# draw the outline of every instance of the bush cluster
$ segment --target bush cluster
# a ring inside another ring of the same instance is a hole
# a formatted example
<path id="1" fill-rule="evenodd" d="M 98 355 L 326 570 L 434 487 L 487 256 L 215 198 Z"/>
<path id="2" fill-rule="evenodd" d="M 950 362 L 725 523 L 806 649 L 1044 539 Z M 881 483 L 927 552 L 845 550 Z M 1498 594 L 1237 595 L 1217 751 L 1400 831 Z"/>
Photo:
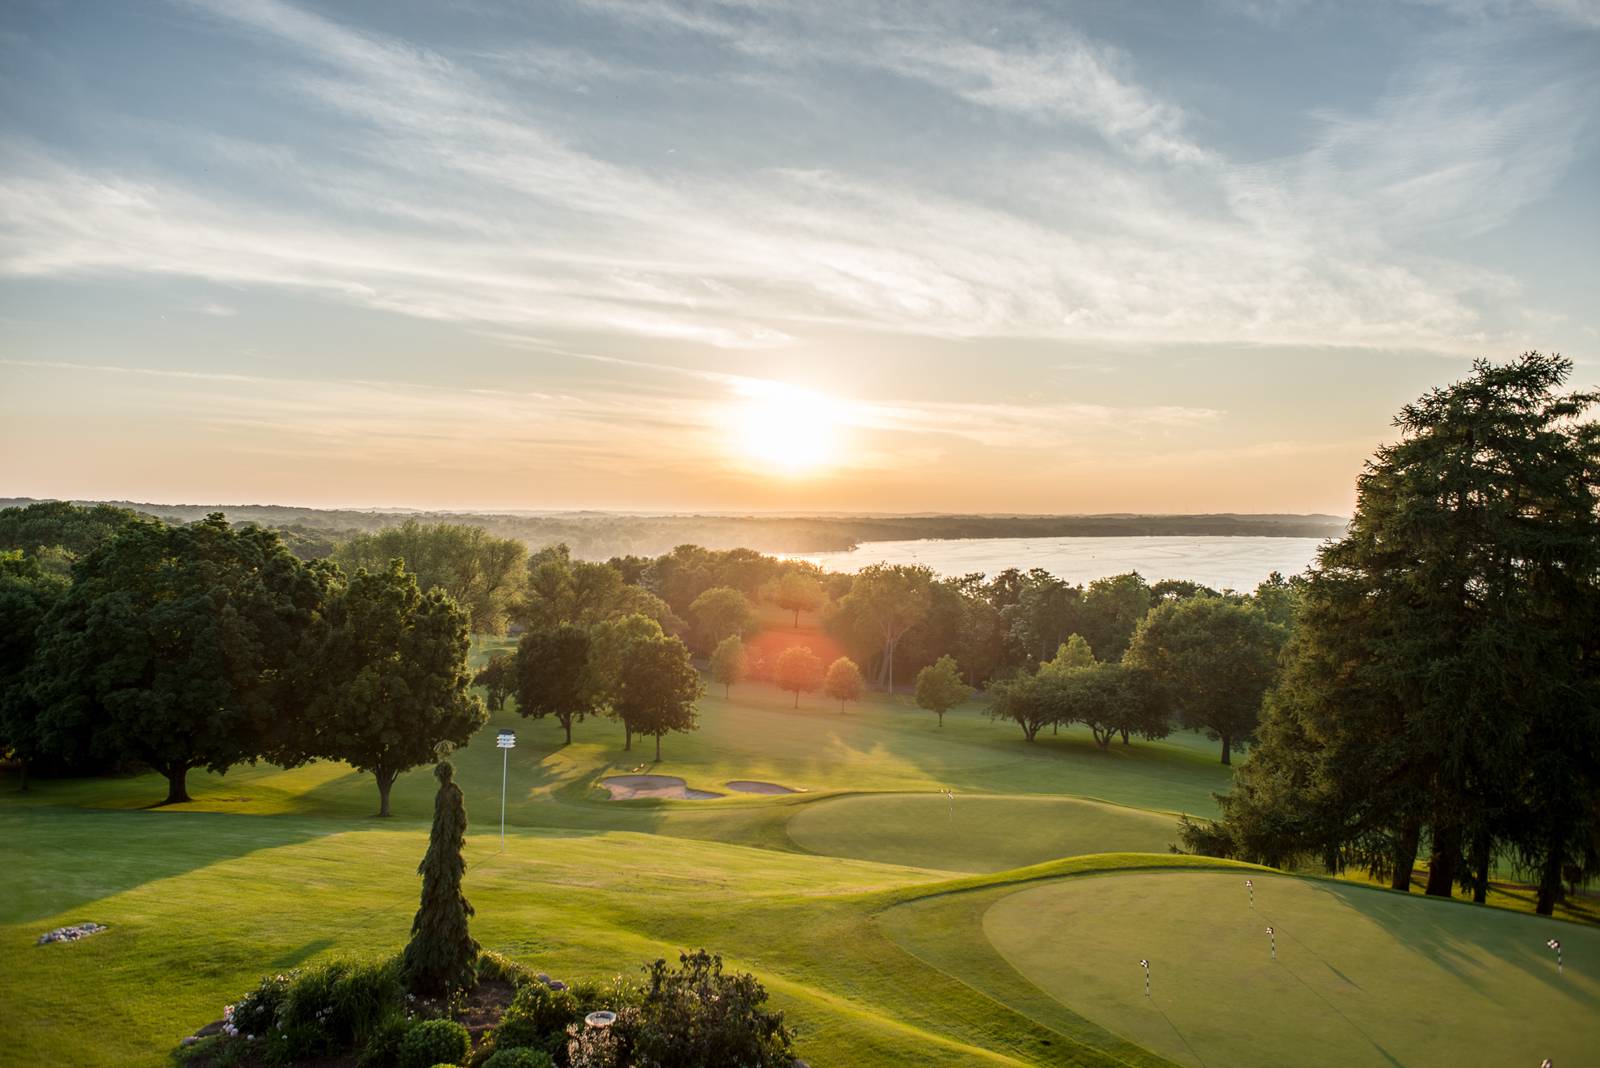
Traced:
<path id="1" fill-rule="evenodd" d="M 398 1062 L 399 1068 L 433 1068 L 437 1065 L 461 1066 L 465 1061 L 471 1046 L 469 1033 L 460 1023 L 446 1019 L 431 1019 L 417 1022 L 410 1027 L 400 1044 Z"/>
<path id="2" fill-rule="evenodd" d="M 451 1018 L 428 1018 L 417 1010 L 431 1007 L 406 993 L 399 958 L 367 963 L 339 961 L 269 977 L 228 1010 L 223 1035 L 187 1048 L 184 1056 L 213 1068 L 240 1063 L 290 1064 L 358 1051 L 361 1068 L 621 1068 L 641 1063 L 657 1068 L 701 1068 L 706 1065 L 739 1065 L 743 1068 L 790 1068 L 792 1036 L 779 1013 L 766 1010 L 767 992 L 751 974 L 723 972 L 721 958 L 703 951 L 681 955 L 675 967 L 660 959 L 645 968 L 642 983 L 618 978 L 607 984 L 554 982 L 494 953 L 483 953 L 478 963 L 478 981 L 511 983 L 515 991 L 498 1025 L 474 1048 L 468 1030 Z M 610 1028 L 586 1027 L 585 1016 L 601 1008 L 617 1014 Z"/>

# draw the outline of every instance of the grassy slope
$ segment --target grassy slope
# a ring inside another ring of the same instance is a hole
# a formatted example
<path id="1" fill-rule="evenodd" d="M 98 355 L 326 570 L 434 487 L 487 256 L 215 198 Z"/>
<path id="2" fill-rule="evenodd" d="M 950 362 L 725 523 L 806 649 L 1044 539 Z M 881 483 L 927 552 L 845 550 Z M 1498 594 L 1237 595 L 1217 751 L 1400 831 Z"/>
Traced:
<path id="1" fill-rule="evenodd" d="M 1251 910 L 1239 875 L 1183 873 L 1071 880 L 1027 889 L 994 902 L 981 919 L 988 940 L 1023 976 L 1088 1018 L 1184 1065 L 1280 1066 L 1291 1049 L 1294 1064 L 1313 1067 L 1441 1064 L 1590 1063 L 1600 1044 L 1600 931 L 1538 918 L 1424 900 L 1330 881 L 1256 875 L 1256 908 Z M 1560 937 L 1570 963 L 1559 976 L 1545 939 Z M 1140 957 L 1152 961 L 1153 996 L 1143 998 Z M 1271 961 L 1266 925 L 1278 934 L 1278 961 Z"/>
<path id="2" fill-rule="evenodd" d="M 509 711 L 455 758 L 474 822 L 467 881 L 480 941 L 559 975 L 604 974 L 680 948 L 705 945 L 756 971 L 804 1031 L 803 1050 L 816 1064 L 1158 1064 L 1025 982 L 984 940 L 977 904 L 1006 895 L 1016 883 L 1121 865 L 1184 864 L 1182 857 L 1100 858 L 951 881 L 951 871 L 981 871 L 1074 851 L 1159 849 L 1170 837 L 1171 811 L 1212 812 L 1211 792 L 1227 784 L 1211 744 L 1190 736 L 1102 752 L 1076 730 L 1031 745 L 970 707 L 947 717 L 943 729 L 903 698 L 872 698 L 848 712 L 748 685 L 705 700 L 698 733 L 668 736 L 660 771 L 712 790 L 731 778 L 756 778 L 809 788 L 810 794 L 697 802 L 605 802 L 591 783 L 606 772 L 633 769 L 650 751 L 620 752 L 620 729 L 608 722 L 581 723 L 569 748 L 554 723 L 522 721 Z M 264 972 L 337 954 L 392 952 L 406 936 L 431 806 L 432 776 L 418 770 L 396 784 L 394 821 L 376 821 L 372 780 L 335 764 L 289 770 L 261 767 L 191 777 L 195 804 L 146 811 L 164 792 L 157 777 L 39 784 L 32 794 L 0 793 L 0 825 L 8 861 L 0 875 L 0 1062 L 55 1063 L 107 1064 L 159 1064 L 178 1036 L 213 1017 Z M 506 853 L 496 851 L 501 755 L 487 742 L 496 726 L 515 726 Z M 86 918 L 113 928 L 80 945 L 33 947 L 38 931 Z M 1089 797 L 1157 811 L 1163 816 L 1061 799 Z M 958 791 L 955 818 L 940 795 L 905 796 L 949 786 Z M 864 858 L 812 855 L 808 848 Z"/>

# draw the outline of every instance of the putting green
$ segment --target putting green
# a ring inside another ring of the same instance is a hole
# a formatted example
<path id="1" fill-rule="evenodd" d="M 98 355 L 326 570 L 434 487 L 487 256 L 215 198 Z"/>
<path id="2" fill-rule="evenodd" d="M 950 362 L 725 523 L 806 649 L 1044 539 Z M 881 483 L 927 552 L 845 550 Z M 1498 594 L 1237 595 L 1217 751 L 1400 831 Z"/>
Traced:
<path id="1" fill-rule="evenodd" d="M 1163 852 L 1177 836 L 1174 817 L 1095 802 L 1063 798 L 956 794 L 952 799 L 936 793 L 855 795 L 824 800 L 801 806 L 787 823 L 788 836 L 803 849 L 818 854 L 958 872 L 984 873 L 1007 870 L 1063 857 L 1104 852 Z"/>
<path id="2" fill-rule="evenodd" d="M 1242 874 L 1185 873 L 1128 874 L 1054 881 L 1002 897 L 983 914 L 982 929 L 992 945 L 1024 977 L 1074 1012 L 1182 1065 L 1197 1065 L 1415 1068 L 1475 1065 L 1600 1064 L 1600 932 L 1573 924 L 1317 880 L 1255 875 L 1256 909 L 1250 910 Z M 1559 975 L 1547 938 L 1562 941 L 1568 966 Z M 1152 997 L 1144 998 L 1140 958 L 1151 961 Z M 1267 925 L 1276 929 L 1278 960 L 1271 960 Z"/>

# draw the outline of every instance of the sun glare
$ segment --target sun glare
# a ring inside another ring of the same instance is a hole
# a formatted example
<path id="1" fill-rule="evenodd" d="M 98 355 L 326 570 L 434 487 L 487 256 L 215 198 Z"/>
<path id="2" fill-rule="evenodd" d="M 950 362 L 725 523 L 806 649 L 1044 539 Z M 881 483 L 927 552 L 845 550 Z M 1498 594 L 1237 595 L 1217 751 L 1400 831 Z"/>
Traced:
<path id="1" fill-rule="evenodd" d="M 836 462 L 844 410 L 842 403 L 821 393 L 781 383 L 762 382 L 742 387 L 740 400 L 731 413 L 731 448 L 738 458 L 760 470 L 797 477 L 818 472 Z"/>

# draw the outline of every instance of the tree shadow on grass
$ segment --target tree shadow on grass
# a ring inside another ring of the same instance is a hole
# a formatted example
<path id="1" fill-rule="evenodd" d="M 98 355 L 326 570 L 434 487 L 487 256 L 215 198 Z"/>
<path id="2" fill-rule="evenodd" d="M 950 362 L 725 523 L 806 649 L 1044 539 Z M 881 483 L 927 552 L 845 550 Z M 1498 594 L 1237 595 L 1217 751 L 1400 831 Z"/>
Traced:
<path id="1" fill-rule="evenodd" d="M 268 963 L 268 967 L 275 969 L 288 969 L 296 967 L 325 950 L 333 947 L 337 943 L 331 938 L 319 938 L 308 942 L 301 946 L 280 955 Z"/>
<path id="2" fill-rule="evenodd" d="M 7 842 L 8 862 L 0 876 L 0 924 L 29 923 L 79 908 L 148 883 L 177 876 L 261 850 L 295 844 L 343 829 L 298 819 L 266 816 L 246 818 L 224 813 L 157 811 L 118 811 L 32 807 L 0 812 L 0 838 Z"/>
<path id="3" fill-rule="evenodd" d="M 1341 905 L 1380 925 L 1394 940 L 1423 955 L 1476 992 L 1491 995 L 1480 979 L 1486 954 L 1498 965 L 1512 966 L 1555 992 L 1571 997 L 1572 988 L 1556 970 L 1554 958 L 1545 945 L 1547 938 L 1556 937 L 1567 943 L 1582 942 L 1589 957 L 1600 955 L 1600 932 L 1574 924 L 1451 899 L 1428 899 L 1381 888 L 1317 881 L 1315 890 L 1338 899 Z"/>

